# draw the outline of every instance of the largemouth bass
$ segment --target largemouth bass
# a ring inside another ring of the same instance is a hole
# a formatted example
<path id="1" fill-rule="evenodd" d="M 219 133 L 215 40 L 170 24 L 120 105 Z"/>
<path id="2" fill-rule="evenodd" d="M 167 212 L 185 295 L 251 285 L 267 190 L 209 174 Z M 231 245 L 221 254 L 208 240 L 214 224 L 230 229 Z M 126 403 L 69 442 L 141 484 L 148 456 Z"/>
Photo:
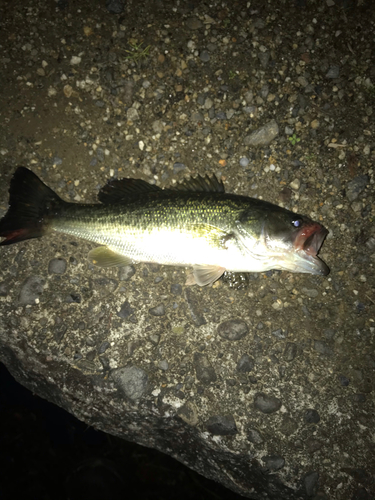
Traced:
<path id="1" fill-rule="evenodd" d="M 198 177 L 187 180 L 172 188 L 164 189 L 141 180 L 124 178 L 111 180 L 98 193 L 99 204 L 77 204 L 64 201 L 27 168 L 19 167 L 14 173 L 10 186 L 9 210 L 0 221 L 0 236 L 4 238 L 0 245 L 7 245 L 42 236 L 53 231 L 94 242 L 100 245 L 89 252 L 88 258 L 95 264 L 102 267 L 123 266 L 139 262 L 193 267 L 186 284 L 196 283 L 201 286 L 213 284 L 226 270 L 236 272 L 262 272 L 274 269 L 321 275 L 327 275 L 329 270 L 326 264 L 316 256 L 328 232 L 322 225 L 308 218 L 262 200 L 226 193 L 222 182 L 215 177 Z"/>

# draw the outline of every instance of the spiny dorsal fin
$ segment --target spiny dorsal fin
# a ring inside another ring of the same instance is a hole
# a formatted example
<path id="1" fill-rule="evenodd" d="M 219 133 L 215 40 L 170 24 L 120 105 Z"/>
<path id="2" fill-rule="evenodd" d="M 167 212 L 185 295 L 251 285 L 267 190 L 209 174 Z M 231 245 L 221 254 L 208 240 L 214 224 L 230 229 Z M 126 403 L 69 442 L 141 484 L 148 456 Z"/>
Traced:
<path id="1" fill-rule="evenodd" d="M 175 191 L 194 192 L 206 192 L 210 193 L 214 192 L 225 193 L 225 189 L 222 180 L 219 181 L 215 175 L 211 177 L 207 176 L 203 177 L 199 175 L 195 178 L 190 178 L 183 181 L 175 186 L 168 188 Z"/>
<path id="2" fill-rule="evenodd" d="M 161 188 L 157 186 L 140 179 L 123 178 L 121 179 L 112 179 L 104 186 L 100 190 L 98 194 L 98 199 L 105 204 L 113 204 L 125 201 L 132 197 L 151 192 L 161 191 Z"/>

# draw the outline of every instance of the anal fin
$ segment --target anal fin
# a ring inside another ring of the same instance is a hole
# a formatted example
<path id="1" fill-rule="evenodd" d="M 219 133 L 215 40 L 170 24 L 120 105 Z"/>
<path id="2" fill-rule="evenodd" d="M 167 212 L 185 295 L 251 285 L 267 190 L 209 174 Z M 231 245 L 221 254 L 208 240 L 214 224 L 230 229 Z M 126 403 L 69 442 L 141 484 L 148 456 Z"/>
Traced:
<path id="1" fill-rule="evenodd" d="M 99 246 L 88 253 L 88 259 L 95 265 L 102 267 L 116 267 L 114 266 L 122 267 L 135 263 L 131 258 L 117 253 L 105 246 Z"/>

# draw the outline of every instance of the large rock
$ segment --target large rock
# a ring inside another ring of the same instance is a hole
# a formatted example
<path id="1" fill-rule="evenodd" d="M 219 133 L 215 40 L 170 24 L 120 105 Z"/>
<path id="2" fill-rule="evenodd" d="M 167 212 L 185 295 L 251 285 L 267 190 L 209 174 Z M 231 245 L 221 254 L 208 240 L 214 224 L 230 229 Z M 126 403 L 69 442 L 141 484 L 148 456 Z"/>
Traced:
<path id="1" fill-rule="evenodd" d="M 294 277 L 294 290 L 314 289 L 317 293 L 300 296 L 300 302 L 291 304 L 290 291 L 280 272 L 252 280 L 248 288 L 233 291 L 225 281 L 211 288 L 185 287 L 185 269 L 143 265 L 123 270 L 94 268 L 85 259 L 90 246 L 82 241 L 72 246 L 70 238 L 50 236 L 1 249 L 0 302 L 0 359 L 18 381 L 35 393 L 55 403 L 96 428 L 169 454 L 202 474 L 223 484 L 246 497 L 258 500 L 311 498 L 317 493 L 340 487 L 347 495 L 358 487 L 355 477 L 361 477 L 370 492 L 374 462 L 373 440 L 365 438 L 373 429 L 374 409 L 372 394 L 374 367 L 374 336 L 356 335 L 345 321 L 345 305 L 331 292 L 331 303 L 327 304 L 325 278 Z M 362 331 L 356 315 L 356 331 Z"/>

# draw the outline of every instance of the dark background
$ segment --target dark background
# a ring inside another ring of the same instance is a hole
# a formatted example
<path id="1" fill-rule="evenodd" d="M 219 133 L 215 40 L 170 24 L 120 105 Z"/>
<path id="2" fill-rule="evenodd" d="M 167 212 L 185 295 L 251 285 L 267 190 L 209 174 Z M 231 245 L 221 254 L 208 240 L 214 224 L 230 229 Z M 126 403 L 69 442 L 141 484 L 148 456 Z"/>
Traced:
<path id="1" fill-rule="evenodd" d="M 196 473 L 170 457 L 159 452 L 109 435 L 95 429 L 78 420 L 64 410 L 38 397 L 16 382 L 4 366 L 0 363 L 0 418 L 1 424 L 0 447 L 0 500 L 28 499 L 49 500 L 71 499 L 76 500 L 113 500 L 131 498 L 150 500 L 189 499 L 220 499 L 239 500 L 243 497 Z"/>

